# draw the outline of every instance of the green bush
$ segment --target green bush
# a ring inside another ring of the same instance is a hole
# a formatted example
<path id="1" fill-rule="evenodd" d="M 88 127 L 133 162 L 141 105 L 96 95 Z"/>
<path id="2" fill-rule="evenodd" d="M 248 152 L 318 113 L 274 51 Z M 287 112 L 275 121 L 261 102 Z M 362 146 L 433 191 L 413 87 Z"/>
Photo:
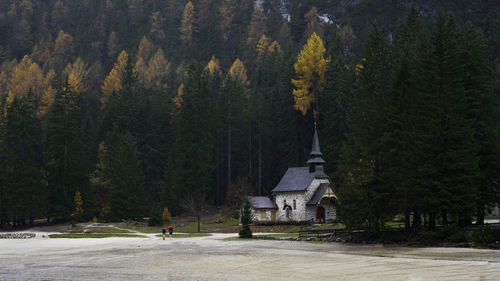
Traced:
<path id="1" fill-rule="evenodd" d="M 493 233 L 489 225 L 485 225 L 473 231 L 472 235 L 472 239 L 474 243 L 476 243 L 480 245 L 486 245 L 490 243 L 494 242 Z"/>

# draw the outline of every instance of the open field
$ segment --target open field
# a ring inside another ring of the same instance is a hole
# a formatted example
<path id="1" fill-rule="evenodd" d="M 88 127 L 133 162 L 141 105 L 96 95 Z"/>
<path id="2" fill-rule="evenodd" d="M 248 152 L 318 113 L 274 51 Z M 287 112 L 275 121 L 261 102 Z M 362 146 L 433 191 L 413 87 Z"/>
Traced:
<path id="1" fill-rule="evenodd" d="M 211 236 L 173 239 L 164 241 L 149 233 L 148 238 L 62 239 L 44 239 L 39 231 L 36 238 L 24 240 L 0 240 L 0 280 L 214 280 L 410 280 L 498 280 L 500 276 L 500 251 L 474 249 L 385 247 L 380 245 L 351 245 L 332 243 L 323 243 L 319 244 L 300 242 L 256 240 L 224 240 L 236 234 L 215 234 Z"/>

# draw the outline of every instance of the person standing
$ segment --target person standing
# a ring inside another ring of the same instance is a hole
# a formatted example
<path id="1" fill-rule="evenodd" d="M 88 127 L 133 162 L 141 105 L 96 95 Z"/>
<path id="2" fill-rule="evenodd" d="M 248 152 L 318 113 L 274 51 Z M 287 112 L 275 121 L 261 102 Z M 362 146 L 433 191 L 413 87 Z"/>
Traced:
<path id="1" fill-rule="evenodd" d="M 165 240 L 166 233 L 166 229 L 165 226 L 162 228 L 163 240 Z"/>
<path id="2" fill-rule="evenodd" d="M 170 239 L 172 239 L 174 227 L 170 226 L 168 227 Z"/>

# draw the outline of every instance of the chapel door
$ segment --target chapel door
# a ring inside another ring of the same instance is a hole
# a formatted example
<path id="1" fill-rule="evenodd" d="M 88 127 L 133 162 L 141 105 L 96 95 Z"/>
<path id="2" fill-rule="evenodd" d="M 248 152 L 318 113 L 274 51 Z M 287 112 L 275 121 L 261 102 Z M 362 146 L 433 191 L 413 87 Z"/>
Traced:
<path id="1" fill-rule="evenodd" d="M 325 221 L 325 211 L 324 207 L 320 206 L 318 206 L 317 209 L 316 216 L 317 214 L 316 219 L 316 221 L 320 223 L 324 223 Z"/>

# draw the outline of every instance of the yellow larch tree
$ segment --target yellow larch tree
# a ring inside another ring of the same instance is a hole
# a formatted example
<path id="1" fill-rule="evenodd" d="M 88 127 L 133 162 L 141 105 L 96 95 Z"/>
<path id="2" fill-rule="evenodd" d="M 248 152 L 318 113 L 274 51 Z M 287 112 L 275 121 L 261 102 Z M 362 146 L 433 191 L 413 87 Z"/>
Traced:
<path id="1" fill-rule="evenodd" d="M 220 71 L 220 61 L 213 56 L 212 57 L 211 59 L 205 68 L 204 70 L 208 72 L 209 75 L 213 75 L 215 73 Z"/>
<path id="2" fill-rule="evenodd" d="M 182 105 L 183 98 L 184 84 L 182 83 L 179 87 L 177 91 L 177 93 L 176 97 L 173 98 L 174 106 L 175 104 L 176 109 L 180 109 L 180 108 Z"/>
<path id="3" fill-rule="evenodd" d="M 153 54 L 154 50 L 154 46 L 149 39 L 145 36 L 143 36 L 139 44 L 137 51 L 136 58 L 138 59 L 140 58 L 144 60 L 144 61 L 148 61 L 151 57 Z"/>
<path id="4" fill-rule="evenodd" d="M 257 44 L 256 50 L 257 52 L 257 56 L 256 61 L 259 62 L 263 59 L 265 55 L 268 50 L 271 41 L 266 35 L 262 35 Z"/>
<path id="5" fill-rule="evenodd" d="M 180 32 L 180 38 L 183 43 L 188 46 L 192 45 L 193 35 L 196 31 L 195 24 L 195 15 L 194 6 L 190 0 L 185 6 L 181 23 Z"/>
<path id="6" fill-rule="evenodd" d="M 268 46 L 268 51 L 271 53 L 276 53 L 281 54 L 282 52 L 281 46 L 280 45 L 277 41 L 273 41 L 269 47 Z"/>
<path id="7" fill-rule="evenodd" d="M 76 190 L 74 198 L 75 212 L 78 217 L 80 217 L 83 215 L 84 211 L 83 206 L 83 202 L 81 194 L 78 190 L 77 192 Z"/>
<path id="8" fill-rule="evenodd" d="M 90 71 L 87 64 L 79 57 L 73 62 L 67 65 L 64 70 L 64 75 L 68 77 L 68 83 L 73 91 L 77 93 L 84 93 L 87 89 L 88 79 Z"/>
<path id="9" fill-rule="evenodd" d="M 42 70 L 38 64 L 32 61 L 28 55 L 25 55 L 19 64 L 15 68 L 13 73 L 9 80 L 7 88 L 9 97 L 8 96 L 8 101 L 12 101 L 16 96 L 19 97 L 26 95 L 30 90 L 35 99 L 39 101 L 47 88 L 44 75 Z"/>
<path id="10" fill-rule="evenodd" d="M 325 73 L 329 59 L 324 58 L 325 49 L 322 41 L 320 37 L 313 33 L 299 54 L 297 63 L 294 66 L 298 79 L 292 79 L 292 82 L 295 87 L 293 94 L 295 102 L 295 109 L 300 110 L 305 115 L 309 109 L 310 110 L 313 103 L 316 105 L 316 109 L 313 109 L 313 113 L 316 121 L 317 121 L 318 108 L 318 96 L 322 91 L 324 87 Z"/>
<path id="11" fill-rule="evenodd" d="M 145 80 L 145 87 L 149 89 L 161 90 L 169 87 L 167 83 L 171 65 L 164 55 L 163 51 L 160 47 L 150 59 L 148 64 L 147 71 L 144 76 Z"/>
<path id="12" fill-rule="evenodd" d="M 51 106 L 54 101 L 56 93 L 56 90 L 54 85 L 56 78 L 56 73 L 52 68 L 47 74 L 45 77 L 44 82 L 46 88 L 42 94 L 40 101 L 40 108 L 38 112 L 38 117 L 42 117 L 45 116 L 48 111 L 49 107 Z"/>
<path id="13" fill-rule="evenodd" d="M 122 86 L 122 76 L 128 59 L 128 55 L 126 51 L 122 51 L 118 57 L 117 61 L 114 65 L 112 69 L 106 78 L 101 88 L 102 92 L 101 103 L 101 107 L 105 107 L 106 104 L 112 93 L 120 90 Z"/>
<path id="14" fill-rule="evenodd" d="M 246 68 L 243 63 L 242 61 L 237 58 L 233 63 L 230 69 L 228 74 L 235 80 L 239 80 L 240 81 L 242 85 L 247 86 L 249 85 L 249 81 L 247 79 L 247 73 Z"/>

